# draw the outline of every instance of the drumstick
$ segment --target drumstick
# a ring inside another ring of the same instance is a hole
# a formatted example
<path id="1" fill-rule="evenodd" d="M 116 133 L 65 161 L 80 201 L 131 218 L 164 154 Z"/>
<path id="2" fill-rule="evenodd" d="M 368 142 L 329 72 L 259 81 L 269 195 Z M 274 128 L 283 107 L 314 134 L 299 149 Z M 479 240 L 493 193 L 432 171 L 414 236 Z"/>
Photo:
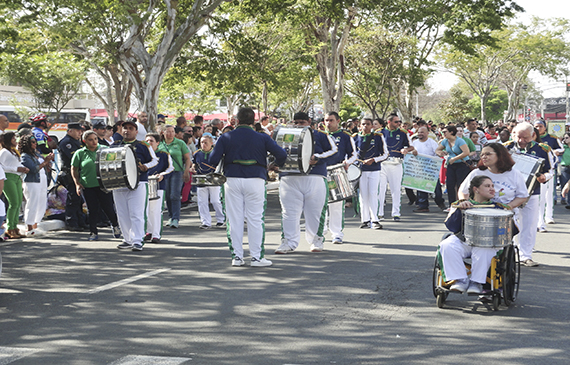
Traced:
<path id="1" fill-rule="evenodd" d="M 202 163 L 202 164 L 213 169 L 217 169 L 216 168 L 210 165 L 203 162 Z"/>
<path id="2" fill-rule="evenodd" d="M 469 209 L 474 208 L 488 208 L 496 206 L 493 204 L 481 204 L 479 205 L 474 205 Z M 453 204 L 451 205 L 453 208 L 457 208 L 459 205 L 457 204 Z"/>

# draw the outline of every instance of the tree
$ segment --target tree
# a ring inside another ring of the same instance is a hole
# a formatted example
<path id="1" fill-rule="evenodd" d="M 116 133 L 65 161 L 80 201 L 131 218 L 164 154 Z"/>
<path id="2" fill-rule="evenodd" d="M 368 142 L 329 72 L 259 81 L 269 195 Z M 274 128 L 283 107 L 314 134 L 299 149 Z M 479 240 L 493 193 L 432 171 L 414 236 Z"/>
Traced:
<path id="1" fill-rule="evenodd" d="M 442 120 L 444 122 L 458 123 L 464 121 L 469 111 L 468 103 L 472 96 L 468 91 L 468 87 L 459 84 L 453 86 L 450 90 L 450 96 L 439 103 L 437 109 L 439 109 L 441 114 Z"/>
<path id="2" fill-rule="evenodd" d="M 487 101 L 485 114 L 488 121 L 496 121 L 504 119 L 504 112 L 507 108 L 508 102 L 508 96 L 506 91 L 495 88 L 491 92 Z M 470 117 L 475 117 L 479 115 L 480 108 L 481 102 L 479 96 L 474 96 L 467 104 L 469 111 L 466 115 Z"/>

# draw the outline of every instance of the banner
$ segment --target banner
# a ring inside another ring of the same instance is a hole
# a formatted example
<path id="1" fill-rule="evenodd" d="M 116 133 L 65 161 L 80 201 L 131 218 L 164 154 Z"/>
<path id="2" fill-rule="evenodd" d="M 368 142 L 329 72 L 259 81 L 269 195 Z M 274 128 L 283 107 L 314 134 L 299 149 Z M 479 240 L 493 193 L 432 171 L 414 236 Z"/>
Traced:
<path id="1" fill-rule="evenodd" d="M 563 121 L 559 122 L 549 121 L 548 124 L 548 133 L 553 136 L 556 137 L 560 138 L 564 136 L 565 130 L 565 122 Z"/>
<path id="2" fill-rule="evenodd" d="M 430 193 L 434 193 L 439 176 L 440 169 L 442 164 L 442 158 L 435 156 L 431 156 L 420 154 L 416 156 L 410 153 L 404 157 L 402 186 L 408 188 Z"/>

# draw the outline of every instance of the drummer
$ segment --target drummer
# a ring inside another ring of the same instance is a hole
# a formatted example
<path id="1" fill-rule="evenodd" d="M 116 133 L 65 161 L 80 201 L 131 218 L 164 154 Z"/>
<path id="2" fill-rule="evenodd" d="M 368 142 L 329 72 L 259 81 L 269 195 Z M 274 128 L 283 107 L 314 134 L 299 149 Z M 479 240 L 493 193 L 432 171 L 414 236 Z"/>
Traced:
<path id="1" fill-rule="evenodd" d="M 326 159 L 336 154 L 338 149 L 333 139 L 325 132 L 318 130 L 308 129 L 312 132 L 314 144 L 314 155 L 310 157 L 311 170 L 309 174 L 287 173 L 280 173 L 280 180 L 279 193 L 282 210 L 282 243 L 274 253 L 279 254 L 291 253 L 299 246 L 301 233 L 300 228 L 300 220 L 303 213 L 305 220 L 305 238 L 310 244 L 310 252 L 321 252 L 324 247 L 324 229 L 328 196 L 328 186 L 326 181 L 327 169 Z M 311 126 L 310 118 L 306 112 L 296 112 L 294 116 L 294 123 L 296 127 L 302 128 Z"/>
<path id="2" fill-rule="evenodd" d="M 201 223 L 200 229 L 207 229 L 211 228 L 212 221 L 209 208 L 209 201 L 215 210 L 216 218 L 216 228 L 223 228 L 225 219 L 222 204 L 220 198 L 221 186 L 199 186 L 197 189 L 197 199 L 198 207 Z M 215 167 L 208 164 L 209 156 L 213 149 L 213 136 L 209 133 L 204 133 L 200 141 L 201 149 L 195 152 L 193 156 L 193 164 L 192 173 L 203 175 L 215 172 Z"/>
<path id="3" fill-rule="evenodd" d="M 475 247 L 467 245 L 463 236 L 462 228 L 463 210 L 479 205 L 487 205 L 491 208 L 504 209 L 511 209 L 508 205 L 490 201 L 495 197 L 495 187 L 491 178 L 487 176 L 482 175 L 473 177 L 469 185 L 469 199 L 459 200 L 453 203 L 445 223 L 447 228 L 453 233 L 439 244 L 439 251 L 443 264 L 443 274 L 446 281 L 456 281 L 449 290 L 463 293 L 467 290 L 467 294 L 481 294 L 483 290 L 482 285 L 486 282 L 487 274 L 492 260 L 499 248 L 487 247 Z M 468 277 L 463 260 L 468 257 L 472 258 L 471 271 L 471 278 Z"/>
<path id="4" fill-rule="evenodd" d="M 148 170 L 158 164 L 158 159 L 152 148 L 146 142 L 137 140 L 137 125 L 134 121 L 130 119 L 123 123 L 123 140 L 115 142 L 111 147 L 116 147 L 129 145 L 133 147 L 138 164 L 139 178 L 139 183 L 136 189 L 132 190 L 128 189 L 127 187 L 113 190 L 113 195 L 116 207 L 119 224 L 123 235 L 123 242 L 117 246 L 120 249 L 132 249 L 132 251 L 143 251 L 143 239 L 145 235 L 144 222 L 145 216 L 147 209 L 147 192 Z"/>
<path id="5" fill-rule="evenodd" d="M 147 171 L 150 177 L 158 178 L 158 186 L 157 191 L 158 199 L 148 200 L 148 210 L 146 230 L 144 241 L 155 243 L 159 243 L 161 238 L 162 230 L 162 213 L 164 194 L 166 183 L 164 177 L 174 171 L 172 159 L 169 153 L 165 151 L 157 151 L 161 139 L 159 133 L 148 133 L 145 138 L 145 140 L 151 147 L 158 159 L 158 164 Z"/>
<path id="6" fill-rule="evenodd" d="M 340 128 L 340 116 L 335 112 L 328 112 L 325 118 L 325 121 L 328 133 L 336 143 L 338 150 L 337 154 L 327 159 L 327 166 L 332 166 L 343 162 L 345 170 L 356 161 L 357 157 L 356 148 L 350 133 Z M 341 244 L 343 239 L 344 211 L 345 205 L 343 200 L 328 204 L 329 210 L 329 226 L 332 236 L 332 242 L 335 244 Z"/>

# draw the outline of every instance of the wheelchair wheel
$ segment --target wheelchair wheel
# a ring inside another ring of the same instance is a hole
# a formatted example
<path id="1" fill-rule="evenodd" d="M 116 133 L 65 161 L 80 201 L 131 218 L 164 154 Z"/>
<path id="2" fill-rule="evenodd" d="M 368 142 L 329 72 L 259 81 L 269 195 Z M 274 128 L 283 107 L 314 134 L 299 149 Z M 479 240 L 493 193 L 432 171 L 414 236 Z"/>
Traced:
<path id="1" fill-rule="evenodd" d="M 432 288 L 434 297 L 438 297 L 437 289 L 440 272 L 440 268 L 438 260 L 436 255 L 434 266 L 432 280 Z"/>
<path id="2" fill-rule="evenodd" d="M 510 245 L 504 248 L 504 254 L 503 271 L 501 280 L 503 284 L 503 297 L 505 305 L 508 306 L 515 301 L 518 294 L 520 274 L 520 270 L 519 253 L 518 248 L 512 245 Z"/>
<path id="3" fill-rule="evenodd" d="M 439 293 L 436 298 L 436 303 L 438 308 L 443 308 L 448 295 L 448 293 L 444 292 L 440 293 Z"/>
<path id="4" fill-rule="evenodd" d="M 499 293 L 494 293 L 493 295 L 492 302 L 492 306 L 494 311 L 498 311 L 498 309 L 501 303 L 501 297 Z"/>

